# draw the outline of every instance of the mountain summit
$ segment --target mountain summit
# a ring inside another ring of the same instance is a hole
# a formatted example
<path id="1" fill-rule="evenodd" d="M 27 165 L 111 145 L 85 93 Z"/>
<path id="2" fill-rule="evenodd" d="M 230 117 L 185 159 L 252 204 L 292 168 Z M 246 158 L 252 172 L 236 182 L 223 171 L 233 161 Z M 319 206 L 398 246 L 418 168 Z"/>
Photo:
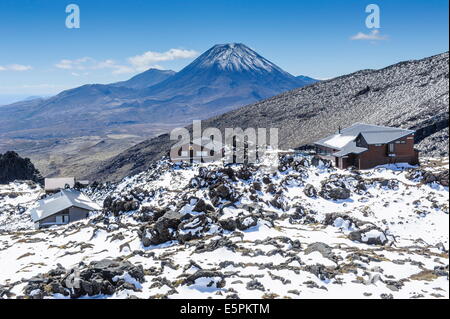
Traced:
<path id="1" fill-rule="evenodd" d="M 216 45 L 209 49 L 181 71 L 168 79 L 147 89 L 145 95 L 154 95 L 167 97 L 172 96 L 183 96 L 182 102 L 195 105 L 199 102 L 208 104 L 208 113 L 223 113 L 223 107 L 229 110 L 238 105 L 244 105 L 255 101 L 273 96 L 279 93 L 306 85 L 311 83 L 295 77 L 274 64 L 243 44 L 232 43 Z"/>
<path id="2" fill-rule="evenodd" d="M 259 72 L 279 72 L 290 75 L 245 45 L 240 43 L 232 43 L 230 44 L 223 44 L 214 46 L 203 54 L 189 66 L 193 68 L 207 68 L 214 67 L 221 71 L 236 72 L 254 71 Z"/>

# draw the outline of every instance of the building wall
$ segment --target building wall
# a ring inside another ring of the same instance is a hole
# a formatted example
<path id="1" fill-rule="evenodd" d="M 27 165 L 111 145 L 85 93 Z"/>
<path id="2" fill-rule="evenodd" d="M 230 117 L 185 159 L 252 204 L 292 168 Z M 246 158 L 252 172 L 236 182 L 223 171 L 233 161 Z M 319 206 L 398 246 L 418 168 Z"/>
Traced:
<path id="1" fill-rule="evenodd" d="M 72 222 L 80 220 L 88 217 L 89 211 L 89 210 L 84 209 L 76 207 L 70 207 L 69 211 L 69 221 Z"/>
<path id="2" fill-rule="evenodd" d="M 397 142 L 404 141 L 404 144 L 400 143 L 394 143 L 394 152 L 392 153 L 396 155 L 392 157 L 388 156 L 388 144 L 383 144 L 379 146 L 373 145 L 368 145 L 368 151 L 360 154 L 357 159 L 357 167 L 360 169 L 367 169 L 372 168 L 378 165 L 401 163 L 408 163 L 412 165 L 418 164 L 418 152 L 414 148 L 414 136 L 413 134 L 409 136 L 398 140 Z"/>
<path id="3" fill-rule="evenodd" d="M 419 163 L 419 159 L 418 152 L 414 148 L 414 134 L 412 134 L 395 141 L 394 142 L 394 152 L 395 156 L 393 157 L 388 156 L 388 144 L 381 144 L 380 146 L 367 144 L 367 143 L 361 135 L 357 144 L 358 146 L 368 148 L 368 150 L 358 155 L 350 154 L 348 156 L 340 158 L 335 157 L 331 157 L 329 155 L 338 151 L 334 149 L 316 145 L 316 151 L 320 157 L 331 160 L 337 168 L 345 169 L 352 165 L 360 169 L 368 169 L 380 165 L 395 163 L 408 163 L 412 165 L 415 165 Z"/>
<path id="4" fill-rule="evenodd" d="M 39 221 L 40 224 L 52 223 L 56 223 L 56 216 L 67 215 L 69 214 L 69 208 L 58 213 L 47 217 Z"/>
<path id="5" fill-rule="evenodd" d="M 80 220 L 88 217 L 89 210 L 88 212 L 88 210 L 76 207 L 71 207 L 69 208 L 64 210 L 56 214 L 50 216 L 46 218 L 39 221 L 39 225 L 41 226 L 47 224 L 56 223 L 56 216 L 69 215 L 69 222 L 72 222 Z"/>

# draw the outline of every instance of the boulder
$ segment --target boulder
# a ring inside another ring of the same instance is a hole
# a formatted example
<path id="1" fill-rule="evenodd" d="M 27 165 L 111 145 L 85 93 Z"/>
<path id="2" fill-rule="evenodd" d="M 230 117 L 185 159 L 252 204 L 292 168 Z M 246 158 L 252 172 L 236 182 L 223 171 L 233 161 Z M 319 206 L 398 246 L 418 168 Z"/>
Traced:
<path id="1" fill-rule="evenodd" d="M 237 219 L 236 223 L 236 227 L 241 231 L 246 230 L 257 225 L 258 219 L 258 218 L 252 215 L 248 216 L 243 216 Z"/>
<path id="2" fill-rule="evenodd" d="M 316 242 L 308 245 L 304 252 L 306 256 L 307 255 L 313 252 L 318 252 L 325 258 L 329 258 L 327 259 L 333 260 L 334 255 L 330 246 L 324 243 L 320 242 Z"/>
<path id="3" fill-rule="evenodd" d="M 87 265 L 80 263 L 78 269 L 67 270 L 59 265 L 57 269 L 52 270 L 47 273 L 24 280 L 27 284 L 24 288 L 25 295 L 34 299 L 40 299 L 57 293 L 74 298 L 78 298 L 85 295 L 92 296 L 101 294 L 110 295 L 114 294 L 118 290 L 129 289 L 133 290 L 137 289 L 134 285 L 120 278 L 126 273 L 140 283 L 145 282 L 144 271 L 141 265 L 136 266 L 128 261 L 106 259 L 98 261 L 94 261 Z"/>
<path id="4" fill-rule="evenodd" d="M 333 187 L 335 188 L 322 187 L 321 191 L 319 192 L 320 196 L 326 199 L 339 200 L 344 200 L 350 198 L 351 194 L 350 190 L 346 188 L 342 187 Z"/>
<path id="5" fill-rule="evenodd" d="M 354 231 L 350 233 L 349 233 L 348 237 L 350 240 L 359 242 L 364 243 L 370 245 L 380 245 L 380 246 L 384 245 L 389 242 L 384 232 L 380 229 L 375 226 L 371 226 L 367 227 L 364 229 Z"/>
<path id="6" fill-rule="evenodd" d="M 229 219 L 223 219 L 219 220 L 219 223 L 222 228 L 228 231 L 233 231 L 237 228 L 237 224 L 236 220 L 232 218 L 227 218 Z"/>
<path id="7" fill-rule="evenodd" d="M 141 229 L 141 240 L 144 247 L 161 244 L 168 241 L 176 239 L 176 235 L 175 233 L 178 227 L 182 221 L 191 217 L 189 214 L 183 215 L 178 212 L 171 211 L 167 211 L 164 215 L 159 218 L 153 226 L 148 227 L 144 227 L 144 229 Z"/>
<path id="8" fill-rule="evenodd" d="M 193 207 L 193 211 L 198 212 L 202 212 L 206 213 L 215 212 L 215 210 L 213 206 L 209 204 L 205 203 L 206 202 L 202 199 L 201 199 L 199 200 L 198 200 L 194 208 Z"/>
<path id="9" fill-rule="evenodd" d="M 312 185 L 311 184 L 307 184 L 304 188 L 304 190 L 303 191 L 306 196 L 312 198 L 316 198 L 317 196 L 317 192 L 316 188 Z"/>
<path id="10" fill-rule="evenodd" d="M 205 215 L 197 215 L 199 216 L 194 216 L 189 219 L 183 221 L 179 224 L 178 228 L 177 239 L 182 243 L 189 241 L 193 239 L 197 239 L 202 237 L 204 232 L 208 230 L 208 224 L 212 221 Z"/>

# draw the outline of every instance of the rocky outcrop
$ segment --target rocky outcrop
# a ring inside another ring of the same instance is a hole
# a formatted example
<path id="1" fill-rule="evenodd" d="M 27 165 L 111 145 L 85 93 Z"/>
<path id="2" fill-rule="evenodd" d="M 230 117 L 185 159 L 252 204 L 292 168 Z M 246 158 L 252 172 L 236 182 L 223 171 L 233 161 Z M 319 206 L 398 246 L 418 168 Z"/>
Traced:
<path id="1" fill-rule="evenodd" d="M 42 183 L 43 179 L 40 173 L 34 166 L 28 158 L 21 158 L 16 152 L 10 151 L 0 155 L 0 184 L 6 184 L 15 180 L 30 180 L 38 183 Z"/>
<path id="2" fill-rule="evenodd" d="M 439 172 L 435 172 L 424 170 L 418 169 L 414 169 L 406 175 L 406 179 L 407 178 L 411 180 L 418 180 L 422 183 L 427 184 L 435 182 L 439 183 L 443 186 L 449 186 L 449 170 L 444 170 Z"/>
<path id="3" fill-rule="evenodd" d="M 143 246 L 146 247 L 152 245 L 156 245 L 172 240 L 176 240 L 176 231 L 181 222 L 190 218 L 190 215 L 183 215 L 178 212 L 172 211 L 168 211 L 155 222 L 154 225 L 149 225 L 141 227 L 141 238 Z"/>
<path id="4" fill-rule="evenodd" d="M 140 283 L 145 282 L 143 266 L 136 266 L 127 261 L 105 259 L 98 261 L 91 262 L 88 266 L 81 262 L 78 268 L 70 269 L 66 269 L 60 265 L 47 273 L 35 276 L 29 279 L 23 280 L 27 283 L 24 289 L 24 293 L 27 298 L 40 299 L 57 294 L 72 298 L 78 298 L 84 296 L 107 295 L 111 295 L 118 291 L 127 289 L 137 291 L 140 289 Z"/>

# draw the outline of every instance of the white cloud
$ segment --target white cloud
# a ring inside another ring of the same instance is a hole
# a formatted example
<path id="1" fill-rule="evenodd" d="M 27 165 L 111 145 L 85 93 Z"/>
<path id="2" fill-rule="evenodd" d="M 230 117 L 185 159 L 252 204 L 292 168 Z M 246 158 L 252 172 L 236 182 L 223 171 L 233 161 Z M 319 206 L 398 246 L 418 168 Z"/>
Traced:
<path id="1" fill-rule="evenodd" d="M 198 56 L 198 52 L 194 50 L 170 49 L 169 51 L 163 52 L 148 51 L 141 55 L 134 56 L 128 59 L 129 63 L 138 71 L 145 71 L 151 67 L 156 68 L 160 68 L 160 66 L 154 64 L 158 62 L 169 61 L 180 59 L 185 59 L 194 58 Z"/>
<path id="2" fill-rule="evenodd" d="M 89 57 L 85 57 L 81 58 L 72 60 L 66 59 L 61 60 L 60 62 L 54 65 L 56 67 L 60 69 L 67 70 L 72 70 L 71 74 L 74 76 L 79 76 L 81 75 L 79 71 L 94 70 L 108 69 L 112 69 L 114 73 L 129 73 L 135 71 L 129 69 L 129 67 L 116 63 L 113 59 L 109 59 L 102 61 L 97 61 L 96 59 Z"/>
<path id="3" fill-rule="evenodd" d="M 15 71 L 19 72 L 31 70 L 32 68 L 31 66 L 25 65 L 16 64 L 12 64 L 10 65 L 4 66 L 0 66 L 0 71 Z"/>
<path id="4" fill-rule="evenodd" d="M 61 60 L 59 63 L 55 64 L 55 67 L 62 69 L 71 70 L 83 70 L 90 69 L 95 66 L 96 62 L 93 58 L 87 57 L 77 59 L 73 60 L 65 59 Z"/>
<path id="5" fill-rule="evenodd" d="M 362 32 L 359 32 L 355 35 L 350 38 L 352 40 L 366 40 L 375 41 L 386 40 L 387 38 L 387 36 L 383 35 L 381 35 L 379 30 L 376 29 L 367 34 Z"/>
<path id="6" fill-rule="evenodd" d="M 72 60 L 68 59 L 64 59 L 55 64 L 54 66 L 60 69 L 67 70 L 72 70 L 71 74 L 74 76 L 80 76 L 79 71 L 109 69 L 111 69 L 113 74 L 125 74 L 145 71 L 150 68 L 163 69 L 165 68 L 160 65 L 155 63 L 159 62 L 170 61 L 180 59 L 194 58 L 199 54 L 193 50 L 171 49 L 169 51 L 163 52 L 148 51 L 143 54 L 128 58 L 126 63 L 119 63 L 114 60 L 110 59 L 99 61 L 91 57 L 85 57 Z"/>

